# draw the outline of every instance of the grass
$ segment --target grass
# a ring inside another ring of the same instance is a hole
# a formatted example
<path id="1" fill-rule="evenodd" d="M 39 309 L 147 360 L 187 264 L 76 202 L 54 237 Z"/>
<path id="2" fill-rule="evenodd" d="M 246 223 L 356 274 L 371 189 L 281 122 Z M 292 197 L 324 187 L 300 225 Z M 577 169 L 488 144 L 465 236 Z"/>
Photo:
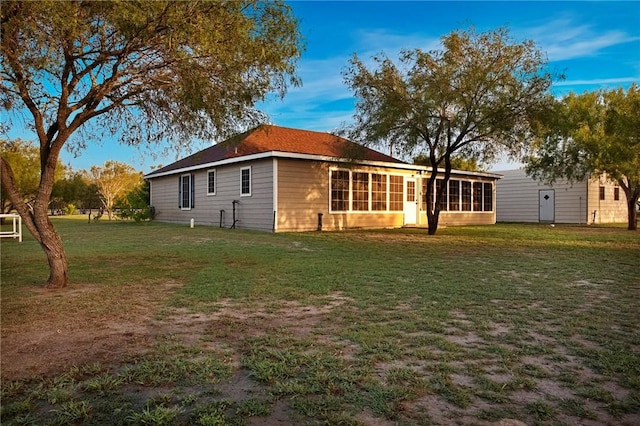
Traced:
<path id="1" fill-rule="evenodd" d="M 21 243 L 2 240 L 2 424 L 155 424 L 159 425 L 276 423 L 303 424 L 366 424 L 386 421 L 401 424 L 467 424 L 513 418 L 532 425 L 585 422 L 631 424 L 640 422 L 640 318 L 638 314 L 640 234 L 617 228 L 499 224 L 495 226 L 443 228 L 433 237 L 418 229 L 323 233 L 277 234 L 153 223 L 102 222 L 87 224 L 83 218 L 52 218 L 63 238 L 70 263 L 70 289 L 51 293 L 40 289 L 48 274 L 45 256 L 30 235 Z M 34 356 L 9 348 L 32 344 Z"/>

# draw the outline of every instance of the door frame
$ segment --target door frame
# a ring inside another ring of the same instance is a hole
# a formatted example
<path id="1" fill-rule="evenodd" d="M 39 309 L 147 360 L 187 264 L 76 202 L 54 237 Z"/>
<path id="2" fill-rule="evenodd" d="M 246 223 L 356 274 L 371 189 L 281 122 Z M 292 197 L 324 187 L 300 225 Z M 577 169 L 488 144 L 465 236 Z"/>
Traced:
<path id="1" fill-rule="evenodd" d="M 544 223 L 555 223 L 555 189 L 540 189 L 538 198 L 539 212 L 539 222 Z M 548 218 L 550 212 L 551 219 Z M 551 210 L 544 210 L 543 212 L 543 208 Z M 551 201 L 547 201 L 550 197 Z M 542 200 L 545 199 L 545 201 Z"/>
<path id="2" fill-rule="evenodd" d="M 404 181 L 403 202 L 403 225 L 416 225 L 418 222 L 418 214 L 417 179 L 413 177 L 405 177 Z M 413 194 L 412 198 L 408 197 L 411 195 L 409 191 L 409 182 L 413 182 Z"/>

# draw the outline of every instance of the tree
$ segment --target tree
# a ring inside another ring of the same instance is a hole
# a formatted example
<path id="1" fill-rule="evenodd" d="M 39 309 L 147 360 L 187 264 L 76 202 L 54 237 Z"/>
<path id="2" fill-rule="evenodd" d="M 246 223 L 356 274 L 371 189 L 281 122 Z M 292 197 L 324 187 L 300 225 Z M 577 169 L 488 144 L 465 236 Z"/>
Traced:
<path id="1" fill-rule="evenodd" d="M 457 156 L 451 156 L 451 163 L 452 169 L 470 171 L 483 171 L 481 167 L 478 163 L 476 159 L 472 158 L 467 159 L 463 157 Z M 430 165 L 428 156 L 423 153 L 419 154 L 413 158 L 413 164 L 426 166 Z"/>
<path id="2" fill-rule="evenodd" d="M 66 207 L 71 204 L 75 206 L 83 209 L 90 206 L 85 206 L 85 200 L 87 197 L 89 183 L 84 171 L 78 171 L 68 170 L 66 176 L 62 179 L 54 183 L 51 198 L 60 200 L 62 207 Z"/>
<path id="3" fill-rule="evenodd" d="M 223 2 L 194 0 L 189 2 L 179 1 L 2 1 L 1 16 L 0 102 L 14 117 L 29 116 L 28 126 L 37 134 L 40 152 L 40 181 L 32 209 L 27 208 L 16 185 L 11 164 L 3 159 L 0 165 L 1 177 L 10 198 L 30 231 L 46 253 L 50 269 L 47 287 L 56 288 L 67 286 L 67 259 L 59 236 L 48 218 L 46 209 L 52 190 L 55 166 L 62 146 L 79 150 L 87 143 L 110 135 L 129 145 L 174 141 L 179 145 L 187 145 L 194 137 L 212 140 L 264 120 L 264 115 L 254 108 L 255 103 L 274 91 L 283 97 L 289 84 L 299 84 L 293 70 L 302 48 L 296 21 L 289 7 L 278 1 L 243 0 Z"/>
<path id="4" fill-rule="evenodd" d="M 544 95 L 550 87 L 552 76 L 543 69 L 546 63 L 542 54 L 531 41 L 517 43 L 510 40 L 507 30 L 500 29 L 477 35 L 473 30 L 457 31 L 442 37 L 443 50 L 427 52 L 418 49 L 401 51 L 399 67 L 383 54 L 373 57 L 376 69 L 370 70 L 355 55 L 344 73 L 345 82 L 356 93 L 356 107 L 355 122 L 349 133 L 351 138 L 367 143 L 389 143 L 408 154 L 422 153 L 429 158 L 428 164 L 432 170 L 428 180 L 426 200 L 432 199 L 435 191 L 435 203 L 427 206 L 428 229 L 429 235 L 436 234 L 440 212 L 439 206 L 451 173 L 453 154 L 490 165 L 501 152 L 519 156 L 527 138 L 529 129 L 528 118 L 536 110 L 543 107 L 546 99 Z M 439 167 L 444 169 L 444 184 L 436 192 L 435 185 Z"/>
<path id="5" fill-rule="evenodd" d="M 119 216 L 123 219 L 132 219 L 137 222 L 149 219 L 153 219 L 154 213 L 150 205 L 150 182 L 146 180 L 142 180 L 139 184 L 117 200 L 116 203 L 119 209 Z"/>
<path id="6" fill-rule="evenodd" d="M 552 115 L 547 115 L 539 120 L 540 125 L 536 128 L 537 142 L 534 146 L 534 152 L 528 160 L 526 169 L 529 174 L 550 184 L 559 178 L 565 178 L 571 181 L 579 181 L 591 177 L 605 177 L 618 183 L 623 190 L 627 199 L 628 223 L 628 230 L 637 230 L 637 207 L 640 196 L 640 90 L 634 82 L 626 92 L 622 89 L 588 92 L 578 95 L 572 93 L 555 103 Z"/>
<path id="7" fill-rule="evenodd" d="M 92 166 L 89 173 L 92 181 L 96 186 L 102 205 L 107 212 L 108 220 L 112 219 L 114 205 L 117 199 L 124 196 L 130 191 L 141 185 L 143 180 L 142 173 L 135 170 L 132 166 L 115 161 L 107 161 L 102 167 L 98 166 Z"/>
<path id="8" fill-rule="evenodd" d="M 13 166 L 15 183 L 21 194 L 25 204 L 30 205 L 36 197 L 40 177 L 39 172 L 39 149 L 31 142 L 20 139 L 12 140 L 3 140 L 0 140 L 0 156 Z M 0 191 L 0 202 L 2 209 L 2 213 L 6 213 L 15 208 L 14 205 L 9 198 L 6 190 Z M 56 182 L 62 178 L 65 172 L 65 167 L 59 161 L 55 168 L 54 179 Z M 2 182 L 4 188 L 4 179 Z"/>

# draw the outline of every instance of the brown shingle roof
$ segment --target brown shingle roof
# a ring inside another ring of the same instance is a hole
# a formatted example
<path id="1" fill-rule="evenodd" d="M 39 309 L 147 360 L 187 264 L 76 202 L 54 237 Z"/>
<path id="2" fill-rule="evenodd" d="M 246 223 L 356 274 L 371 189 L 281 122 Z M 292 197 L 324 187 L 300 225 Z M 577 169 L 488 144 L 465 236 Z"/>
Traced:
<path id="1" fill-rule="evenodd" d="M 256 154 L 271 152 L 278 152 L 313 155 L 336 158 L 351 159 L 355 161 L 370 161 L 405 164 L 402 161 L 329 133 L 288 128 L 270 125 L 261 125 L 249 131 L 235 136 L 224 142 L 219 143 L 150 173 L 148 176 L 216 162 L 229 159 Z"/>

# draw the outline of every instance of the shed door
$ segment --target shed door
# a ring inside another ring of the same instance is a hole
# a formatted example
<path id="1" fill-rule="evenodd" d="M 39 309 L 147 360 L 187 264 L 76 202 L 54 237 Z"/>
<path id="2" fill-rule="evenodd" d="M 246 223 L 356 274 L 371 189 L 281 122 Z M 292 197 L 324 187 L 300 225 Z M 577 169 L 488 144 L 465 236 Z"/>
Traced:
<path id="1" fill-rule="evenodd" d="M 405 190 L 404 213 L 404 225 L 410 224 L 412 225 L 416 224 L 417 210 L 416 184 L 416 180 L 407 178 L 405 181 Z"/>
<path id="2" fill-rule="evenodd" d="M 551 190 L 539 190 L 539 222 L 555 222 L 555 192 L 552 188 Z"/>

